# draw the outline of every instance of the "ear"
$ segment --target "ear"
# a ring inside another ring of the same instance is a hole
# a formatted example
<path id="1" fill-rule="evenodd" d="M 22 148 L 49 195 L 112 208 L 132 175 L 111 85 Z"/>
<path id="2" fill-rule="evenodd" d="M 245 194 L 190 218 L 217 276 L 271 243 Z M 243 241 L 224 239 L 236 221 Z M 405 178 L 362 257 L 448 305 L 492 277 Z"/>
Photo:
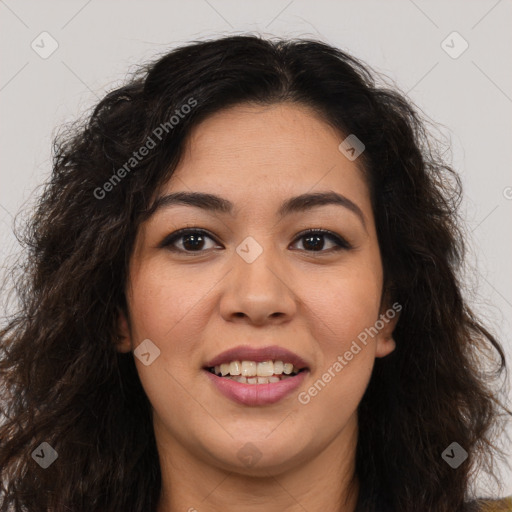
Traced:
<path id="1" fill-rule="evenodd" d="M 402 307 L 397 301 L 394 304 L 388 307 L 383 307 L 380 312 L 376 325 L 379 329 L 376 342 L 376 357 L 382 358 L 390 354 L 396 347 L 396 343 L 393 337 L 393 333 L 399 318 Z"/>
<path id="2" fill-rule="evenodd" d="M 128 322 L 126 315 L 123 311 L 119 309 L 118 312 L 117 328 L 118 336 L 115 342 L 116 348 L 119 352 L 126 353 L 132 351 L 132 345 L 131 341 L 130 330 Z"/>

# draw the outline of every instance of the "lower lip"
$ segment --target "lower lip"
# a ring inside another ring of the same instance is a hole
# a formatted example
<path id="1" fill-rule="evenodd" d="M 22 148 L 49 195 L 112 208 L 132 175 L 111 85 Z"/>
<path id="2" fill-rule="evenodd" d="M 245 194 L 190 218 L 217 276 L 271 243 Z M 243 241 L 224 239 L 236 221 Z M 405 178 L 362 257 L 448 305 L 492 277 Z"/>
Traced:
<path id="1" fill-rule="evenodd" d="M 282 399 L 300 386 L 304 379 L 308 370 L 304 370 L 292 377 L 290 377 L 275 383 L 261 384 L 248 384 L 240 383 L 228 378 L 219 377 L 207 370 L 204 370 L 211 381 L 223 395 L 236 402 L 246 405 L 266 405 L 275 403 Z"/>

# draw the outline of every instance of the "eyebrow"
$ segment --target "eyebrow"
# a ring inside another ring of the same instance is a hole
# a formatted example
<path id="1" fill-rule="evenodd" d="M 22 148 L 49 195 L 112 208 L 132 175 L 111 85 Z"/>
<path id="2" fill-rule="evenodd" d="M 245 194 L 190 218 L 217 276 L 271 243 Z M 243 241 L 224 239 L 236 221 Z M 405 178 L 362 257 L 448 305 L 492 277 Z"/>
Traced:
<path id="1" fill-rule="evenodd" d="M 209 193 L 191 192 L 181 191 L 172 193 L 159 197 L 145 215 L 146 219 L 152 216 L 159 210 L 176 205 L 186 205 L 196 207 L 208 211 L 232 215 L 234 206 L 232 202 L 224 198 Z M 361 209 L 353 201 L 342 195 L 332 191 L 327 192 L 307 193 L 285 200 L 279 209 L 277 214 L 280 219 L 290 214 L 304 212 L 314 208 L 329 205 L 337 205 L 343 207 L 357 215 L 366 229 L 365 219 Z"/>

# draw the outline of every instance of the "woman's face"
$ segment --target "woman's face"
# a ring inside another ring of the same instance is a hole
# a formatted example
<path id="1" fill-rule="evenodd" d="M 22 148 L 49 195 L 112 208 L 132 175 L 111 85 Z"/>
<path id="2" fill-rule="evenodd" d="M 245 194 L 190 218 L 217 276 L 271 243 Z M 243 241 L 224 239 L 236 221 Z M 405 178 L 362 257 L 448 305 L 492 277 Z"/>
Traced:
<path id="1" fill-rule="evenodd" d="M 158 198 L 179 192 L 217 195 L 219 200 L 201 202 L 202 207 L 165 199 L 140 229 L 131 262 L 127 294 L 131 329 L 121 314 L 119 351 L 137 349 L 135 360 L 140 379 L 153 408 L 153 419 L 158 448 L 225 469 L 247 474 L 278 473 L 312 460 L 329 446 L 335 456 L 355 446 L 357 427 L 357 408 L 370 378 L 375 358 L 385 356 L 395 348 L 391 335 L 396 317 L 374 334 L 376 322 L 389 305 L 380 308 L 383 279 L 382 266 L 368 189 L 360 170 L 338 147 L 344 138 L 304 106 L 281 104 L 265 107 L 242 104 L 211 116 L 192 131 L 182 161 Z M 277 382 L 251 384 L 216 376 L 206 368 L 218 357 L 232 373 L 271 372 Z M 296 196 L 323 193 L 340 195 L 340 202 L 289 201 Z M 276 361 L 307 367 L 295 377 L 284 377 L 278 373 L 289 367 Z M 180 229 L 193 227 L 194 231 L 171 240 L 169 235 Z M 329 229 L 333 237 L 316 232 L 297 236 L 306 229 Z M 209 208 L 221 201 L 232 203 L 231 211 Z"/>

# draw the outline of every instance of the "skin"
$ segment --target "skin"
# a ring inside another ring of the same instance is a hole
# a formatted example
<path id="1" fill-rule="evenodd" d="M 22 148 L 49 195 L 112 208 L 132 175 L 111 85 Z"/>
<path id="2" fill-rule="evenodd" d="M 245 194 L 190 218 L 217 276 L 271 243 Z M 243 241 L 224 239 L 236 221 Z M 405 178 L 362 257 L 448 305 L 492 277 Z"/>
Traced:
<path id="1" fill-rule="evenodd" d="M 153 408 L 153 422 L 162 473 L 162 491 L 158 512 L 199 511 L 218 512 L 228 510 L 291 512 L 335 510 L 353 512 L 359 485 L 348 486 L 354 472 L 358 425 L 357 408 L 368 384 L 376 357 L 384 357 L 396 348 L 392 334 L 398 315 L 380 330 L 307 405 L 299 402 L 297 393 L 307 391 L 367 327 L 371 326 L 391 305 L 381 305 L 383 270 L 369 194 L 361 169 L 337 149 L 344 137 L 306 107 L 284 103 L 270 106 L 239 105 L 210 116 L 192 131 L 181 163 L 158 195 L 179 191 L 209 192 L 228 199 L 236 205 L 232 214 L 211 212 L 187 205 L 175 205 L 160 209 L 141 226 L 136 240 L 126 289 L 130 320 L 120 313 L 118 351 L 131 351 L 148 338 L 160 349 L 160 356 L 147 367 L 135 356 L 138 374 Z M 305 358 L 310 371 L 300 388 L 273 405 L 247 406 L 233 402 L 219 393 L 202 369 L 206 362 L 224 350 L 243 344 L 255 346 L 280 345 Z M 357 204 L 364 215 L 364 223 L 349 209 L 336 205 L 327 205 L 278 219 L 276 213 L 282 201 L 305 192 L 336 191 Z M 182 237 L 173 243 L 178 252 L 158 246 L 168 234 L 185 227 L 203 228 L 215 234 L 196 249 Z M 324 236 L 322 251 L 296 235 L 307 228 L 325 228 L 345 238 L 354 248 L 331 251 L 336 244 Z M 253 263 L 247 263 L 235 250 L 248 235 L 255 239 L 264 251 Z M 262 457 L 250 468 L 236 453 L 250 441 Z"/>

